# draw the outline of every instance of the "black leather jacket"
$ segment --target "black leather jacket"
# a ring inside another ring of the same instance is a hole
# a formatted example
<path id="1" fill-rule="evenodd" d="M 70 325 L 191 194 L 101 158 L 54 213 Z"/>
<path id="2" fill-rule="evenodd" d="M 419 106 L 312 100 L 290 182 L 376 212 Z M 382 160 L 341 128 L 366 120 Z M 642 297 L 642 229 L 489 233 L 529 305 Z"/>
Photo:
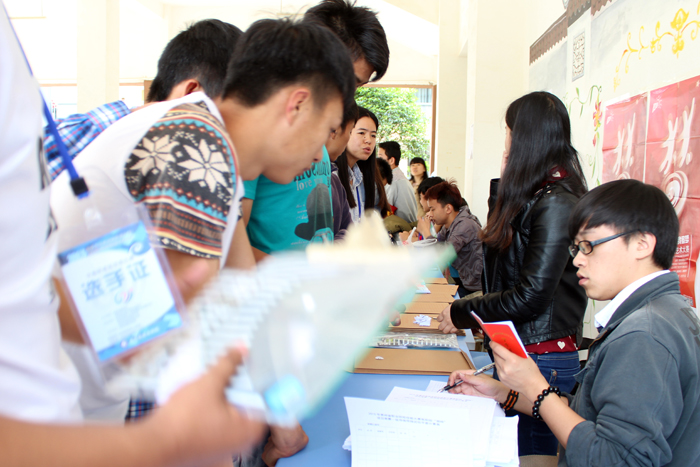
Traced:
<path id="1" fill-rule="evenodd" d="M 514 230 L 512 242 L 508 249 L 499 253 L 484 246 L 484 271 L 482 275 L 482 285 L 484 296 L 469 300 L 461 299 L 454 302 L 451 307 L 451 318 L 457 328 L 479 327 L 469 313 L 474 310 L 485 322 L 512 320 L 524 345 L 547 341 L 575 334 L 580 338 L 587 299 L 584 289 L 578 286 L 577 271 L 567 250 L 570 240 L 567 227 L 569 216 L 578 198 L 558 184 L 553 183 L 540 190 L 531 201 L 524 206 L 511 222 Z M 490 207 L 495 197 L 499 179 L 491 181 Z"/>

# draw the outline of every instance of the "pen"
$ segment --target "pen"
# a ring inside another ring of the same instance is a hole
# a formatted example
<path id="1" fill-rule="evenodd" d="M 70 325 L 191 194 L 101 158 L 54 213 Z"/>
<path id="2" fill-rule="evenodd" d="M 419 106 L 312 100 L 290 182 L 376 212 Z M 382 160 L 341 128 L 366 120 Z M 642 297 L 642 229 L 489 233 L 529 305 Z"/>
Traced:
<path id="1" fill-rule="evenodd" d="M 491 363 L 477 370 L 473 373 L 473 376 L 476 376 L 495 367 L 495 363 Z M 449 390 L 463 383 L 463 381 L 462 380 L 458 380 L 452 385 L 447 385 L 438 392 L 444 392 Z"/>

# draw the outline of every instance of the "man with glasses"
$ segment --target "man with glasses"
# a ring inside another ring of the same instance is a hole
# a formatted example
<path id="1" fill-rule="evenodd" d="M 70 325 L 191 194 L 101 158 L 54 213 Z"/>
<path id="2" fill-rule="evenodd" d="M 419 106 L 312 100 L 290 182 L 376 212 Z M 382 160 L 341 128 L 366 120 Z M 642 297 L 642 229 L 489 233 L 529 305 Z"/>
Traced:
<path id="1" fill-rule="evenodd" d="M 678 276 L 669 270 L 676 250 L 679 228 L 677 216 L 665 194 L 659 189 L 635 180 L 618 180 L 598 187 L 581 198 L 570 217 L 569 234 L 574 239 L 570 248 L 579 281 L 589 298 L 612 301 L 594 316 L 602 330 L 590 347 L 587 365 L 577 376 L 579 386 L 574 395 L 568 395 L 549 385 L 531 359 L 518 357 L 496 343 L 491 344 L 501 382 L 459 371 L 451 375 L 449 385 L 460 379 L 465 382 L 452 391 L 493 398 L 502 403 L 515 391 L 515 409 L 545 421 L 560 442 L 559 465 L 578 466 L 605 465 L 700 466 L 700 444 L 696 441 L 700 427 L 700 320 L 680 292 Z"/>

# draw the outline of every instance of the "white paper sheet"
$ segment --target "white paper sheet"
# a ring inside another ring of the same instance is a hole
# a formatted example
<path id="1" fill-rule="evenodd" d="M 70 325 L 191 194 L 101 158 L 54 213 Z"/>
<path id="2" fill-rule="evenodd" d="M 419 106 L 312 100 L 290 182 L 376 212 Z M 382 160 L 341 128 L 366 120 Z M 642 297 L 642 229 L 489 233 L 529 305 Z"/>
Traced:
<path id="1" fill-rule="evenodd" d="M 385 467 L 389 465 L 399 465 L 403 467 L 421 467 L 434 465 L 447 466 L 456 465 L 472 467 L 472 445 L 470 437 L 465 435 L 464 421 L 469 418 L 469 408 L 430 407 L 419 405 L 346 397 L 345 402 L 349 421 L 352 440 L 352 467 Z"/>
<path id="2" fill-rule="evenodd" d="M 414 320 L 413 323 L 417 324 L 420 326 L 426 327 L 430 327 L 432 318 L 429 316 L 421 314 L 414 316 Z"/>
<path id="3" fill-rule="evenodd" d="M 495 417 L 492 423 L 489 438 L 489 447 L 487 457 L 487 462 L 499 465 L 518 464 L 518 448 L 517 439 L 518 435 L 517 428 L 519 419 L 517 415 L 513 417 Z"/>
<path id="4" fill-rule="evenodd" d="M 431 380 L 428 386 L 425 391 L 426 392 L 436 393 L 443 389 L 448 383 L 446 382 L 448 381 L 439 381 Z"/>
<path id="5" fill-rule="evenodd" d="M 483 428 L 491 426 L 496 411 L 502 411 L 494 400 L 478 397 L 446 393 L 435 393 L 403 388 L 395 387 L 387 398 L 386 402 L 392 402 L 418 405 L 449 409 L 449 410 L 464 409 L 468 410 L 468 415 L 462 424 L 463 437 L 473 440 L 471 457 L 473 457 L 474 465 L 485 465 L 487 459 L 490 431 Z"/>

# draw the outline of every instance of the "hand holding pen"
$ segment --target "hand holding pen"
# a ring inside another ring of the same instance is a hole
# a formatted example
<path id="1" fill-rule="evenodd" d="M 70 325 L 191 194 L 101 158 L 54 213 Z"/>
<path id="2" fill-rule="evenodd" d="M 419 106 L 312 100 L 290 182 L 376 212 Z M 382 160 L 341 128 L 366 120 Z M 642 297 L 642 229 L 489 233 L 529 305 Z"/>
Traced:
<path id="1" fill-rule="evenodd" d="M 475 371 L 472 375 L 473 376 L 477 376 L 495 367 L 495 363 L 491 363 Z M 465 381 L 459 380 L 452 385 L 447 385 L 440 390 L 439 392 L 444 392 L 454 388 L 455 387 L 463 383 Z"/>

